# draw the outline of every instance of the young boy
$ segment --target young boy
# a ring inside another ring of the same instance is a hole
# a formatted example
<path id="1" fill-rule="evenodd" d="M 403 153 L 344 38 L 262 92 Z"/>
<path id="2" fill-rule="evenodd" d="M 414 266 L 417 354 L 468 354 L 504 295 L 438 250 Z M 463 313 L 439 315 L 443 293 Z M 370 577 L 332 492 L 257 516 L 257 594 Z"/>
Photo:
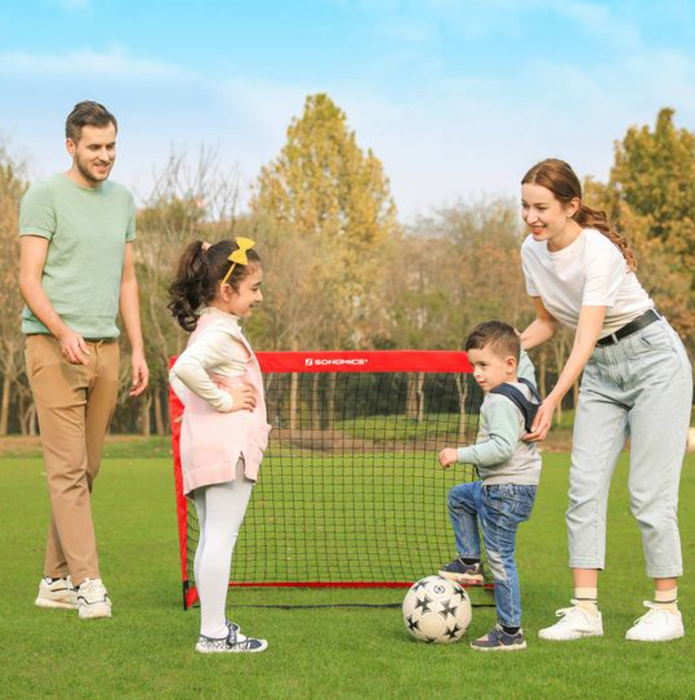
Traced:
<path id="1" fill-rule="evenodd" d="M 468 447 L 443 449 L 438 459 L 444 469 L 457 462 L 475 464 L 481 480 L 455 486 L 449 492 L 448 505 L 455 536 L 458 557 L 439 572 L 441 576 L 466 584 L 483 584 L 479 527 L 482 531 L 489 567 L 494 579 L 498 624 L 486 635 L 472 642 L 471 647 L 481 651 L 509 651 L 526 649 L 526 644 L 521 627 L 521 605 L 519 584 L 515 560 L 515 538 L 518 525 L 529 518 L 533 507 L 541 469 L 541 460 L 535 443 L 526 443 L 521 438 L 529 431 L 541 400 L 535 388 L 533 367 L 525 352 L 521 351 L 518 337 L 512 326 L 493 321 L 478 325 L 467 339 L 465 347 L 474 370 L 474 378 L 486 394 L 480 411 L 480 428 L 476 444 Z"/>

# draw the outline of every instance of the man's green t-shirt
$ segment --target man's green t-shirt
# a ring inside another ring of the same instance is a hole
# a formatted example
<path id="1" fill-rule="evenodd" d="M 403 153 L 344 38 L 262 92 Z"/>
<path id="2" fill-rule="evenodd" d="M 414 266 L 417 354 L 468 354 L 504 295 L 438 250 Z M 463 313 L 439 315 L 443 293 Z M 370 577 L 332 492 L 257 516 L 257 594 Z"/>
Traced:
<path id="1" fill-rule="evenodd" d="M 82 187 L 62 173 L 30 186 L 22 201 L 20 211 L 20 236 L 35 235 L 50 240 L 42 280 L 42 285 L 54 309 L 66 325 L 87 339 L 115 339 L 120 334 L 115 320 L 118 315 L 120 288 L 126 243 L 135 239 L 135 205 L 131 194 L 125 187 L 108 181 L 96 188 Z M 50 333 L 26 305 L 22 313 L 22 332 L 26 334 L 45 334 Z"/>

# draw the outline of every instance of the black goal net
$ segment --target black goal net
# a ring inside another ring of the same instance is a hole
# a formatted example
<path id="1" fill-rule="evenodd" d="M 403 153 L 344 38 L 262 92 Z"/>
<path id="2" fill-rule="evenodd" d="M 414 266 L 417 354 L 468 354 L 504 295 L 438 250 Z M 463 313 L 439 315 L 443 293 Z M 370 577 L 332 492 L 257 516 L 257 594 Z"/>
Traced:
<path id="1" fill-rule="evenodd" d="M 233 556 L 231 585 L 249 586 L 401 587 L 435 572 L 456 554 L 447 508 L 447 491 L 455 484 L 478 478 L 470 465 L 455 465 L 444 471 L 436 460 L 440 449 L 474 443 L 482 394 L 473 379 L 465 352 L 412 351 L 373 352 L 257 353 L 264 375 L 268 420 L 273 428 L 261 470 Z M 185 607 L 196 601 L 193 561 L 199 533 L 194 507 L 182 494 L 178 441 L 179 425 L 172 419 L 181 563 Z M 182 408 L 172 391 L 171 419 L 181 415 Z"/>

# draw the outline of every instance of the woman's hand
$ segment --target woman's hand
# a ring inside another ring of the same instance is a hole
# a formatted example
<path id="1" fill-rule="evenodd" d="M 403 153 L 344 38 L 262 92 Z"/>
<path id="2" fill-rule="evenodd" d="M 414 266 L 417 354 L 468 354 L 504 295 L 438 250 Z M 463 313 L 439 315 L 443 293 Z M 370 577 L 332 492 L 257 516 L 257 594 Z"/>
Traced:
<path id="1" fill-rule="evenodd" d="M 537 413 L 532 426 L 532 430 L 523 437 L 523 440 L 527 442 L 539 442 L 545 439 L 551 427 L 553 415 L 557 407 L 558 403 L 551 393 L 542 403 Z"/>

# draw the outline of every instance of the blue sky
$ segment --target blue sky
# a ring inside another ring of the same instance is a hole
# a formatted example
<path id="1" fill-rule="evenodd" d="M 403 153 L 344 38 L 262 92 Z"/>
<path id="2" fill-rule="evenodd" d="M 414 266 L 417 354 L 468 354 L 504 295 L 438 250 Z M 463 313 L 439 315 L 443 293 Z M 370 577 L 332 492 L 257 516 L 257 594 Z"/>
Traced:
<path id="1" fill-rule="evenodd" d="M 67 167 L 62 131 L 65 117 L 77 100 L 88 98 L 104 102 L 119 118 L 119 159 L 113 177 L 144 195 L 172 149 L 187 148 L 193 160 L 201 144 L 217 148 L 223 169 L 239 172 L 243 189 L 252 184 L 261 166 L 279 153 L 290 119 L 300 114 L 306 94 L 326 91 L 344 110 L 361 146 L 370 147 L 383 162 L 403 220 L 458 198 L 475 199 L 485 195 L 516 195 L 520 177 L 536 160 L 553 155 L 567 159 L 580 174 L 606 179 L 612 161 L 614 144 L 632 124 L 652 124 L 661 106 L 674 107 L 678 126 L 695 129 L 695 0 L 602 2 L 586 0 L 310 0 L 205 2 L 106 0 L 14 0 L 0 6 L 0 131 L 12 152 L 28 159 L 32 176 L 39 177 Z"/>

